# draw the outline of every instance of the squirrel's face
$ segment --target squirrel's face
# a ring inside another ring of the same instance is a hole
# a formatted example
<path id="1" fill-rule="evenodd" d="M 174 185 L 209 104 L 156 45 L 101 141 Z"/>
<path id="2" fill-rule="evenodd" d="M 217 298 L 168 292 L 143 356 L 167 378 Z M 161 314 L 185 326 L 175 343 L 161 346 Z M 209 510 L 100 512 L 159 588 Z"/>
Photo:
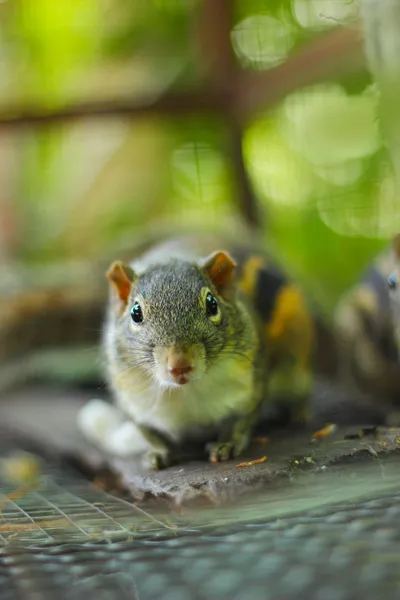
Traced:
<path id="1" fill-rule="evenodd" d="M 232 320 L 238 317 L 233 301 L 233 274 L 235 265 L 229 255 L 219 251 L 198 264 L 177 260 L 164 264 L 156 264 L 139 275 L 120 263 L 115 263 L 108 274 L 118 293 L 116 298 L 120 304 L 118 322 L 123 329 L 125 343 L 124 354 L 132 368 L 142 369 L 161 386 L 167 388 L 180 387 L 200 378 L 215 361 L 222 351 L 226 350 L 231 337 Z"/>

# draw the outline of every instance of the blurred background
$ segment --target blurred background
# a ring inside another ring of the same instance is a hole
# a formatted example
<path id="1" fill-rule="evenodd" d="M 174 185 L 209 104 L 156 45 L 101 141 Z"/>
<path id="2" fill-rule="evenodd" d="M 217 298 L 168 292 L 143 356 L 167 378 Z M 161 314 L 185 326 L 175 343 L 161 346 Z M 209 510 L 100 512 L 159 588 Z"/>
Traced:
<path id="1" fill-rule="evenodd" d="M 198 230 L 257 234 L 304 287 L 329 321 L 338 298 L 400 227 L 400 216 L 391 153 L 400 174 L 399 59 L 400 3 L 396 0 L 0 0 L 0 396 L 0 527 L 0 600 L 19 598 L 140 598 L 188 598 L 191 590 L 196 598 L 398 598 L 399 488 L 398 429 L 379 439 L 374 428 L 347 436 L 340 430 L 321 447 L 300 436 L 278 434 L 266 447 L 254 447 L 254 457 L 268 456 L 266 464 L 204 474 L 181 468 L 138 480 L 134 463 L 101 458 L 76 430 L 76 413 L 87 399 L 107 396 L 97 340 L 105 307 L 97 273 L 106 289 L 105 260 L 121 258 L 120 249 L 139 246 L 147 237 Z M 173 504 L 198 495 L 212 504 L 211 509 L 182 511 Z M 331 388 L 333 410 L 340 404 L 348 416 L 348 398 Z M 142 506 L 158 516 L 156 520 L 131 502 L 143 492 Z M 14 448 L 36 453 L 20 457 L 3 460 Z M 235 501 L 229 510 L 213 506 L 225 496 Z M 363 30 L 361 13 L 368 5 L 372 15 Z M 329 408 L 330 396 L 317 388 L 321 404 Z M 81 379 L 84 384 L 78 389 L 65 384 Z M 150 504 L 148 495 L 158 496 L 159 504 Z M 121 484 L 132 491 L 122 499 Z M 354 421 L 361 425 L 357 406 Z"/>
<path id="2" fill-rule="evenodd" d="M 378 123 L 378 92 L 366 68 L 357 0 L 132 0 L 1 0 L 0 5 L 0 250 L 2 264 L 36 266 L 63 260 L 92 259 L 122 240 L 134 240 L 154 227 L 184 230 L 195 227 L 235 230 L 242 223 L 257 229 L 330 314 L 337 298 L 399 227 L 399 210 L 396 204 L 392 169 Z"/>

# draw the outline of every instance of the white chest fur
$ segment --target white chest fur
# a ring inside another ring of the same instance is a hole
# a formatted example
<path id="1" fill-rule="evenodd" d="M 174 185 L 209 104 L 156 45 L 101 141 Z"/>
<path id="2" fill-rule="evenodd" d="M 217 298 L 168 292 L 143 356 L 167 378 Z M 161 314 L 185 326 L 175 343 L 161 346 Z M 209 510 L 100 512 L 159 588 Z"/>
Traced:
<path id="1" fill-rule="evenodd" d="M 240 415 L 250 410 L 253 402 L 253 370 L 247 359 L 230 358 L 220 361 L 212 367 L 199 379 L 179 388 L 163 389 L 154 381 L 136 369 L 114 376 L 114 386 L 117 406 L 133 419 L 135 423 L 149 426 L 166 434 L 177 442 L 184 433 L 193 428 L 201 429 L 218 423 L 225 418 L 235 414 Z"/>

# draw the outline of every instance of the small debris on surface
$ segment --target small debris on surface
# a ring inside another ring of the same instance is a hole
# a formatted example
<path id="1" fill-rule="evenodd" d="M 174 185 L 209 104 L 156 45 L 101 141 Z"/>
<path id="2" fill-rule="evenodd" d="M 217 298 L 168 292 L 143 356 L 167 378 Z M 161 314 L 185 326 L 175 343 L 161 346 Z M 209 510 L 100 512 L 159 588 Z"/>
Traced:
<path id="1" fill-rule="evenodd" d="M 312 456 L 306 456 L 302 457 L 294 457 L 290 459 L 288 459 L 288 461 L 290 465 L 293 469 L 297 468 L 301 466 L 315 464 L 315 462 Z"/>
<path id="2" fill-rule="evenodd" d="M 263 446 L 269 443 L 269 438 L 267 437 L 256 437 L 252 440 L 255 445 L 258 445 Z"/>
<path id="3" fill-rule="evenodd" d="M 240 468 L 244 467 L 248 467 L 265 462 L 267 460 L 267 456 L 263 456 L 263 457 L 249 461 L 244 462 L 237 464 L 236 463 L 236 467 L 240 467 Z"/>
<path id="4" fill-rule="evenodd" d="M 10 483 L 16 485 L 24 486 L 36 483 L 41 474 L 41 465 L 39 460 L 32 454 L 22 451 L 15 451 L 0 461 L 0 474 Z"/>
<path id="5" fill-rule="evenodd" d="M 327 425 L 313 434 L 312 439 L 313 442 L 319 439 L 323 439 L 331 435 L 336 431 L 337 427 L 335 424 L 327 424 Z"/>
<path id="6" fill-rule="evenodd" d="M 376 437 L 378 433 L 378 427 L 376 426 L 372 426 L 374 427 L 369 427 L 363 428 L 357 432 L 353 434 L 348 434 L 344 436 L 344 439 L 350 440 L 355 439 L 361 439 L 368 436 L 372 436 Z"/>
<path id="7" fill-rule="evenodd" d="M 366 447 L 367 449 L 370 453 L 372 455 L 377 458 L 378 458 L 378 454 L 374 448 L 371 447 L 373 446 L 367 445 Z"/>

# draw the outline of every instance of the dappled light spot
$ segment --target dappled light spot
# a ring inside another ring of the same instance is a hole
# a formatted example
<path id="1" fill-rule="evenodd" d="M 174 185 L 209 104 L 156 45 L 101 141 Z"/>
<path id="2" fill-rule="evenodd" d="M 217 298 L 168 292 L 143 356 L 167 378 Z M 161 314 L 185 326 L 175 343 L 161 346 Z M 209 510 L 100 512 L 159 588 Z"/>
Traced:
<path id="1" fill-rule="evenodd" d="M 353 160 L 345 161 L 335 164 L 315 166 L 315 171 L 323 180 L 336 186 L 345 186 L 354 184 L 358 180 L 359 180 L 363 173 L 363 161 L 360 159 L 355 159 Z"/>
<path id="2" fill-rule="evenodd" d="M 381 140 L 377 118 L 376 97 L 372 89 L 360 95 L 347 95 L 344 89 L 338 85 L 321 85 L 297 92 L 288 97 L 283 103 L 280 124 L 282 132 L 288 143 L 292 148 L 303 154 L 306 159 L 315 165 L 330 165 L 369 156 L 376 152 L 381 147 Z"/>
<path id="3" fill-rule="evenodd" d="M 317 204 L 320 217 L 324 224 L 338 234 L 350 237 L 354 236 L 372 238 L 391 238 L 400 228 L 400 208 L 395 192 L 395 181 L 392 173 L 387 169 L 382 174 L 380 183 L 370 189 L 368 193 L 359 189 L 347 189 L 340 193 L 327 194 L 319 198 Z"/>
<path id="4" fill-rule="evenodd" d="M 336 26 L 355 17 L 357 13 L 358 3 L 354 0 L 292 0 L 292 11 L 295 19 L 302 27 L 312 29 L 324 29 Z"/>
<path id="5" fill-rule="evenodd" d="M 183 200 L 190 200 L 191 202 L 212 203 L 219 201 L 224 195 L 228 176 L 226 166 L 220 153 L 209 144 L 201 143 L 188 143 L 179 147 L 173 152 L 171 162 L 172 179 L 175 193 Z"/>
<path id="6" fill-rule="evenodd" d="M 232 40 L 234 51 L 241 62 L 244 66 L 259 69 L 265 69 L 281 63 L 287 56 L 294 44 L 295 39 L 294 34 L 294 29 L 291 24 L 266 15 L 253 15 L 238 23 L 232 31 Z"/>
<path id="7" fill-rule="evenodd" d="M 318 182 L 313 173 L 311 168 L 304 159 L 289 148 L 280 134 L 274 127 L 273 123 L 269 121 L 256 121 L 246 134 L 244 144 L 245 159 L 256 190 L 262 199 L 288 207 L 302 206 L 306 205 L 311 201 L 312 195 Z"/>
<path id="8" fill-rule="evenodd" d="M 329 84 L 316 86 L 290 94 L 272 118 L 256 120 L 247 132 L 244 140 L 245 156 L 256 190 L 265 201 L 292 207 L 308 207 L 319 198 L 326 209 L 325 202 L 329 205 L 329 213 L 338 204 L 327 200 L 341 194 L 336 188 L 357 185 L 364 180 L 368 160 L 374 157 L 382 147 L 382 143 L 377 118 L 376 91 L 371 87 L 361 94 L 349 96 L 340 85 Z M 350 228 L 347 224 L 342 232 L 345 236 Z M 340 206 L 347 213 L 347 205 Z M 365 189 L 356 192 L 365 195 Z M 343 217 L 343 223 L 347 222 L 347 217 Z M 323 222 L 330 223 L 329 218 Z M 355 194 L 352 188 L 349 193 Z"/>

